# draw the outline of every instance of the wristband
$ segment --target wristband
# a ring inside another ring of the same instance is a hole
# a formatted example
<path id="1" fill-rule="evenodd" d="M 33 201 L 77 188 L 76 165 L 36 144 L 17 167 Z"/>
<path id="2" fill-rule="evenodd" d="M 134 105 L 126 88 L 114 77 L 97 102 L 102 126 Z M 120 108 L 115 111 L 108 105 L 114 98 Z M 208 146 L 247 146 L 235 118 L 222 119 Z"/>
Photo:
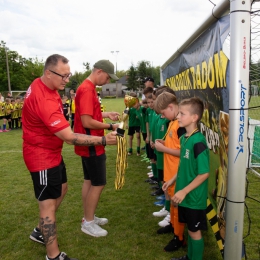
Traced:
<path id="1" fill-rule="evenodd" d="M 110 125 L 108 129 L 109 130 L 113 130 L 113 124 L 110 123 L 109 125 Z"/>
<path id="2" fill-rule="evenodd" d="M 102 136 L 102 145 L 105 146 L 106 146 L 106 140 L 105 136 Z"/>

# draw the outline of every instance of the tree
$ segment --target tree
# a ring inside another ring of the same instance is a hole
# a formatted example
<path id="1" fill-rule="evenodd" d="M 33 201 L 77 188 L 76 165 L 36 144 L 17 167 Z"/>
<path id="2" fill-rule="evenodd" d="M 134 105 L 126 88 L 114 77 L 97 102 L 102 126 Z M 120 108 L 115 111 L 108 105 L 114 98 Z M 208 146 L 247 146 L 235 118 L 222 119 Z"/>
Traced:
<path id="1" fill-rule="evenodd" d="M 25 59 L 15 51 L 10 50 L 6 51 L 6 46 L 5 42 L 1 41 L 0 46 L 0 91 L 8 91 L 8 80 L 6 60 L 6 54 L 8 61 L 11 90 L 26 90 L 34 79 L 41 76 L 43 71 L 44 64 L 36 58 Z"/>
<path id="2" fill-rule="evenodd" d="M 138 87 L 137 75 L 137 71 L 133 64 L 132 64 L 130 68 L 129 67 L 128 76 L 128 89 L 131 89 L 136 90 Z"/>

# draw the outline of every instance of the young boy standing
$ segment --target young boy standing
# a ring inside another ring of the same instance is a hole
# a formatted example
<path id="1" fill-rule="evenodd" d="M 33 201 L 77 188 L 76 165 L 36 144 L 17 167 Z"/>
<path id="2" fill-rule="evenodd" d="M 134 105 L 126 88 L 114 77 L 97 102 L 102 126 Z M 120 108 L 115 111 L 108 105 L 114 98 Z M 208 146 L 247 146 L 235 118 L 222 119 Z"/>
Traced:
<path id="1" fill-rule="evenodd" d="M 176 118 L 178 114 L 178 105 L 177 100 L 174 94 L 167 92 L 162 92 L 157 98 L 155 104 L 155 110 L 162 115 L 161 116 L 170 120 L 170 123 L 164 138 L 156 140 L 155 145 L 156 150 L 163 152 L 164 156 L 163 158 L 164 174 L 164 183 L 170 180 L 176 176 L 180 159 L 180 137 L 186 132 L 184 127 L 180 127 Z M 170 222 L 164 229 L 158 230 L 162 233 L 174 232 L 174 236 L 172 240 L 165 246 L 164 250 L 168 252 L 175 251 L 179 249 L 180 247 L 185 245 L 184 236 L 183 237 L 185 224 L 179 222 L 178 217 L 178 207 L 174 207 L 169 200 L 168 204 L 169 205 L 165 204 L 165 208 L 170 211 Z M 173 185 L 167 188 L 166 199 L 173 197 L 175 185 Z"/>
<path id="2" fill-rule="evenodd" d="M 136 110 L 136 106 L 134 106 L 129 109 L 128 127 L 129 145 L 128 151 L 128 155 L 132 155 L 133 150 L 132 145 L 133 147 L 133 142 L 134 134 L 136 134 L 137 144 L 137 156 L 140 156 L 140 141 L 141 143 L 140 136 L 140 121 L 138 117 L 137 116 Z M 133 97 L 137 98 L 137 97 L 136 93 L 132 92 L 129 95 Z"/>
<path id="3" fill-rule="evenodd" d="M 207 230 L 207 224 L 206 213 L 208 189 L 209 165 L 209 152 L 205 137 L 198 131 L 198 123 L 202 116 L 204 107 L 203 102 L 198 98 L 195 97 L 183 100 L 179 106 L 179 113 L 177 117 L 180 126 L 185 127 L 187 133 L 181 137 L 180 141 L 181 145 L 180 156 L 180 161 L 177 175 L 164 184 L 163 188 L 166 189 L 176 181 L 175 194 L 171 199 L 174 205 L 178 206 L 178 212 L 179 222 L 187 223 L 188 231 L 188 254 L 179 258 L 172 258 L 171 260 L 203 260 L 204 245 L 201 230 Z"/>

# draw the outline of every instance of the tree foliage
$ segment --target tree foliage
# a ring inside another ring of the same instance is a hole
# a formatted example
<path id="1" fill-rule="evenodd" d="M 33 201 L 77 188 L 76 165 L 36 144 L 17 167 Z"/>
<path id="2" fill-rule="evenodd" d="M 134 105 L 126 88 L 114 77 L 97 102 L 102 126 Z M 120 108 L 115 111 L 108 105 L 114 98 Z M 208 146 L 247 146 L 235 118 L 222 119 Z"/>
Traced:
<path id="1" fill-rule="evenodd" d="M 8 84 L 7 63 L 8 62 L 10 80 L 11 90 L 26 90 L 34 79 L 42 75 L 44 65 L 43 61 L 40 61 L 36 58 L 30 58 L 28 59 L 24 58 L 15 51 L 10 50 L 6 49 L 6 44 L 3 40 L 0 43 L 0 91 L 8 91 Z"/>
<path id="2" fill-rule="evenodd" d="M 6 44 L 3 40 L 0 43 L 0 92 L 8 91 L 8 84 L 7 61 L 8 59 L 10 82 L 12 91 L 17 90 L 23 91 L 27 90 L 32 81 L 42 75 L 44 67 L 44 61 L 40 60 L 36 57 L 27 59 L 18 54 L 18 52 L 11 50 L 6 49 Z M 127 75 L 128 84 L 128 88 L 135 90 L 139 89 L 144 87 L 143 82 L 145 78 L 149 76 L 155 78 L 155 84 L 158 85 L 160 81 L 159 67 L 153 68 L 149 61 L 139 61 L 136 68 L 132 63 L 128 71 L 121 70 L 116 72 L 117 76 L 120 78 Z M 66 88 L 75 89 L 91 74 L 90 63 L 88 62 L 83 62 L 84 70 L 86 71 L 80 72 L 75 72 L 72 76 L 70 82 L 66 86 Z M 111 80 L 111 84 L 116 81 Z"/>
<path id="3" fill-rule="evenodd" d="M 144 81 L 146 77 L 152 77 L 155 81 L 155 86 L 158 85 L 160 85 L 160 67 L 152 67 L 149 61 L 141 61 L 137 63 L 137 67 L 133 67 L 135 66 L 132 64 L 128 71 L 127 76 L 128 74 L 128 88 L 131 89 L 135 90 L 144 88 Z"/>
<path id="4" fill-rule="evenodd" d="M 137 90 L 137 89 L 139 85 L 138 81 L 137 72 L 136 68 L 132 64 L 130 68 L 129 68 L 127 80 L 128 84 L 128 89 Z"/>

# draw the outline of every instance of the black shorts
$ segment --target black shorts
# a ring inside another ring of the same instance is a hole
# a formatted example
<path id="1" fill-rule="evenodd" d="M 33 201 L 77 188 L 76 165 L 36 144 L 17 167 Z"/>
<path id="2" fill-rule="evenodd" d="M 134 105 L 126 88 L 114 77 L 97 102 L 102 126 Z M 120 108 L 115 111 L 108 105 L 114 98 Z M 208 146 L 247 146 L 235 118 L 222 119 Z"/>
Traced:
<path id="1" fill-rule="evenodd" d="M 63 160 L 62 160 L 59 166 L 58 166 L 48 169 L 36 172 L 30 172 L 31 174 L 32 179 L 34 187 L 35 196 L 37 200 L 42 201 L 49 199 L 56 199 L 60 197 L 62 192 L 62 184 L 67 182 L 66 168 L 64 163 Z"/>
<path id="2" fill-rule="evenodd" d="M 10 120 L 11 118 L 11 114 L 7 115 L 6 115 L 3 117 L 7 120 Z"/>
<path id="3" fill-rule="evenodd" d="M 84 157 L 80 157 L 82 158 L 82 164 L 84 176 L 84 180 L 90 180 L 92 185 L 95 186 L 102 186 L 106 184 L 106 154 L 103 154 L 99 156 Z"/>
<path id="4" fill-rule="evenodd" d="M 128 130 L 128 135 L 131 136 L 132 136 L 136 133 L 140 133 L 140 126 L 131 126 L 133 127 L 129 127 Z"/>
<path id="5" fill-rule="evenodd" d="M 71 113 L 71 121 L 74 121 L 75 114 L 73 113 Z"/>
<path id="6" fill-rule="evenodd" d="M 154 150 L 149 143 L 149 149 L 148 147 L 149 151 L 149 153 L 148 153 L 149 155 L 149 159 L 152 159 L 156 160 L 156 156 L 154 152 Z"/>
<path id="7" fill-rule="evenodd" d="M 163 181 L 164 173 L 163 175 L 163 170 L 161 169 L 157 169 L 158 173 L 158 181 Z"/>
<path id="8" fill-rule="evenodd" d="M 142 133 L 143 140 L 146 141 L 147 135 L 147 133 Z"/>
<path id="9" fill-rule="evenodd" d="M 195 232 L 199 230 L 207 230 L 207 225 L 206 210 L 202 210 L 192 209 L 186 207 L 178 206 L 178 214 L 179 222 L 183 223 L 187 223 L 188 230 L 192 231 L 190 232 Z"/>
<path id="10" fill-rule="evenodd" d="M 0 120 L 5 118 L 5 116 L 0 116 Z"/>

